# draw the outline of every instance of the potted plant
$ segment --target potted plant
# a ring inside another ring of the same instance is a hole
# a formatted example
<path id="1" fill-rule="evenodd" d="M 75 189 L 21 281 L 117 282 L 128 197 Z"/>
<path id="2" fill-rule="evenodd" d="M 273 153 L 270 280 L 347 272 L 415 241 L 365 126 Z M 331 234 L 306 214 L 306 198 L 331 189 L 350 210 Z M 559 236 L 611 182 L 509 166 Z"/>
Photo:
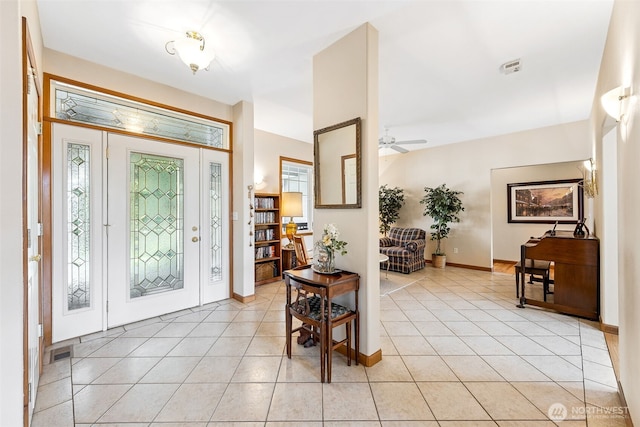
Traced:
<path id="1" fill-rule="evenodd" d="M 379 219 L 380 223 L 379 228 L 380 232 L 386 237 L 391 225 L 397 221 L 399 217 L 399 210 L 405 203 L 403 189 L 396 187 L 392 188 L 388 188 L 386 184 L 379 188 Z"/>
<path id="2" fill-rule="evenodd" d="M 459 191 L 454 191 L 448 188 L 443 184 L 436 188 L 424 187 L 425 195 L 419 202 L 425 205 L 423 216 L 429 216 L 433 219 L 433 223 L 430 227 L 432 230 L 430 239 L 437 241 L 436 249 L 432 256 L 432 263 L 434 267 L 443 268 L 446 264 L 446 255 L 442 249 L 441 240 L 448 237 L 450 230 L 449 224 L 453 222 L 460 222 L 458 215 L 464 208 L 459 197 L 463 193 Z"/>

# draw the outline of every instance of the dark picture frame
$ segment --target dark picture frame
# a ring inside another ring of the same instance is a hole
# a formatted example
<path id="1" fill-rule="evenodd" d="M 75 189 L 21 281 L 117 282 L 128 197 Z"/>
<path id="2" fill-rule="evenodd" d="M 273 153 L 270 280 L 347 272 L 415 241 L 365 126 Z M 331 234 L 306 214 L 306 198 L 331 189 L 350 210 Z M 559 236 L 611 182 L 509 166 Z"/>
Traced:
<path id="1" fill-rule="evenodd" d="M 507 184 L 508 202 L 508 223 L 547 223 L 574 224 L 583 219 L 584 208 L 582 178 Z"/>

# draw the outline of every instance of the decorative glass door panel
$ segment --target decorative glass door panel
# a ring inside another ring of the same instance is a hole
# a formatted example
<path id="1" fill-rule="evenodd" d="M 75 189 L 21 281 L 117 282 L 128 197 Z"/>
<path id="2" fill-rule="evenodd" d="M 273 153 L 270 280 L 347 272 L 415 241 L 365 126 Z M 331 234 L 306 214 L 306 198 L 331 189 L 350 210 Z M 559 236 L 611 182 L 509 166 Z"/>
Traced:
<path id="1" fill-rule="evenodd" d="M 52 219 L 53 227 L 52 276 L 53 280 L 52 297 L 52 341 L 56 342 L 103 329 L 103 304 L 102 269 L 103 219 L 102 215 L 103 197 L 102 187 L 103 145 L 103 132 L 91 129 L 55 124 L 52 133 L 52 149 L 53 171 L 52 179 L 53 199 Z"/>
<path id="2" fill-rule="evenodd" d="M 108 233 L 108 323 L 110 327 L 144 319 L 195 306 L 200 303 L 200 227 L 199 202 L 200 194 L 199 163 L 200 149 L 109 133 Z"/>
<path id="3" fill-rule="evenodd" d="M 222 210 L 221 165 L 218 163 L 209 163 L 209 187 L 210 209 L 209 217 L 210 227 L 210 245 L 209 250 L 211 267 L 210 272 L 210 281 L 220 280 L 222 276 Z"/>
<path id="4" fill-rule="evenodd" d="M 69 311 L 91 307 L 91 297 L 90 276 L 92 264 L 91 259 L 91 253 L 92 235 L 90 227 L 92 218 L 90 206 L 91 194 L 91 153 L 90 146 L 85 144 L 69 143 L 66 147 L 67 157 L 67 181 L 66 190 L 68 203 L 66 207 L 68 240 L 67 247 L 69 263 L 68 268 L 68 283 L 67 302 Z"/>
<path id="5" fill-rule="evenodd" d="M 171 158 L 133 152 L 130 155 L 130 258 L 131 263 L 130 282 L 130 299 L 147 295 L 184 288 L 184 249 L 183 234 L 184 196 L 183 192 L 184 160 L 177 158 Z"/>
<path id="6" fill-rule="evenodd" d="M 229 279 L 230 275 L 229 244 L 229 181 L 228 154 L 210 150 L 202 150 L 201 156 L 201 168 L 202 172 L 201 183 L 202 188 L 201 217 L 203 221 L 202 240 L 201 269 L 202 297 L 201 301 L 203 304 L 231 297 Z"/>

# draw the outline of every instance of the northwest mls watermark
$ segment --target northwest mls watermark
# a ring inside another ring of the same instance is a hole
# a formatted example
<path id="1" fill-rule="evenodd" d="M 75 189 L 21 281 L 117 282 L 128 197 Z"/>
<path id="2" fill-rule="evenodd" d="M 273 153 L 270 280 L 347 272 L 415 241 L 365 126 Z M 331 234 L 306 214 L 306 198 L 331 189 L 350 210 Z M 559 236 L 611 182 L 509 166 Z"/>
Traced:
<path id="1" fill-rule="evenodd" d="M 565 420 L 582 419 L 586 418 L 590 419 L 599 418 L 624 418 L 628 413 L 628 408 L 620 406 L 608 407 L 583 406 L 567 408 L 566 406 L 561 403 L 554 403 L 549 408 L 547 412 L 548 417 L 553 421 L 560 422 Z"/>

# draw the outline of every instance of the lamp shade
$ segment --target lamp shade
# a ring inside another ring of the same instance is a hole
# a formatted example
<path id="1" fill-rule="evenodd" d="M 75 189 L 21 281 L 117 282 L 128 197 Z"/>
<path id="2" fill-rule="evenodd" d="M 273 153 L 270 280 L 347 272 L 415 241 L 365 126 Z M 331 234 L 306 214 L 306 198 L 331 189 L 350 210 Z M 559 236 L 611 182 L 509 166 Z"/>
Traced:
<path id="1" fill-rule="evenodd" d="M 178 39 L 173 42 L 173 47 L 180 58 L 185 64 L 191 68 L 194 74 L 197 70 L 207 68 L 215 56 L 213 52 L 205 46 L 204 37 L 198 33 L 191 31 L 192 32 L 187 32 L 185 37 Z"/>
<path id="2" fill-rule="evenodd" d="M 282 197 L 281 216 L 286 217 L 300 217 L 303 215 L 302 198 L 302 192 L 283 192 Z"/>

